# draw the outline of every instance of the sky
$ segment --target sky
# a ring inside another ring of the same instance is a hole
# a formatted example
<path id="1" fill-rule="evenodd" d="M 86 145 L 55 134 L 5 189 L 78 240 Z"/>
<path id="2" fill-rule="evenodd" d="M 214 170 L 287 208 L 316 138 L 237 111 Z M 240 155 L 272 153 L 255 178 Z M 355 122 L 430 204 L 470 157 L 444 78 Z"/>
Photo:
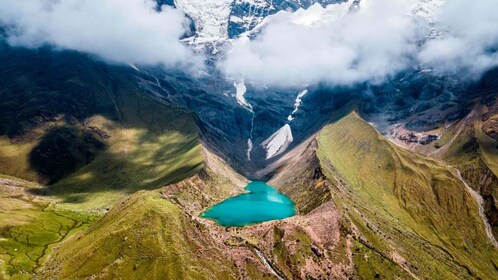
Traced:
<path id="1" fill-rule="evenodd" d="M 227 78 L 244 81 L 253 85 L 281 87 L 301 87 L 318 83 L 334 85 L 349 85 L 366 82 L 381 83 L 387 78 L 407 69 L 420 68 L 430 69 L 439 74 L 455 74 L 473 79 L 477 78 L 485 71 L 498 65 L 498 0 L 469 1 L 465 0 L 434 0 L 424 1 L 439 7 L 429 18 L 413 15 L 420 0 L 362 0 L 360 9 L 355 12 L 349 12 L 350 3 L 322 7 L 317 4 L 308 9 L 295 12 L 282 11 L 267 18 L 255 36 L 242 36 L 227 45 L 217 65 Z M 179 41 L 189 25 L 187 17 L 181 11 L 165 6 L 158 12 L 154 0 L 1 0 L 0 5 L 0 23 L 7 27 L 7 40 L 11 45 L 32 48 L 48 45 L 62 49 L 69 49 L 93 54 L 111 63 L 146 65 L 162 65 L 171 68 L 203 69 L 206 57 L 194 53 L 189 46 Z M 434 32 L 438 34 L 437 38 L 430 37 Z"/>

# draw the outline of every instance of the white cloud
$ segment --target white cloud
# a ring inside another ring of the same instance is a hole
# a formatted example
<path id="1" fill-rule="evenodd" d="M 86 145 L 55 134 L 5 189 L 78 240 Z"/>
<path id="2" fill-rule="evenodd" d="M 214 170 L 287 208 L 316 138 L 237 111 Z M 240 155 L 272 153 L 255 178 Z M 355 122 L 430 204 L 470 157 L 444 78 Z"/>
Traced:
<path id="1" fill-rule="evenodd" d="M 364 82 L 380 82 L 389 76 L 418 65 L 434 68 L 442 72 L 459 73 L 463 70 L 477 75 L 490 68 L 497 65 L 497 53 L 490 53 L 493 47 L 497 48 L 498 36 L 498 0 L 475 1 L 457 0 L 449 0 L 442 6 L 440 0 L 427 1 L 407 0 L 362 0 L 360 9 L 354 13 L 347 12 L 352 2 L 336 5 L 330 5 L 325 8 L 316 5 L 307 10 L 300 10 L 294 13 L 288 12 L 281 12 L 267 19 L 261 33 L 252 39 L 246 37 L 236 40 L 227 52 L 226 58 L 218 65 L 228 77 L 243 79 L 252 84 L 266 86 L 298 87 L 319 82 L 324 82 L 334 85 L 347 85 Z M 444 31 L 444 37 L 433 40 L 425 37 L 429 35 L 428 23 L 435 24 L 435 28 Z M 441 9 L 434 18 L 422 18 L 433 16 L 433 9 Z"/>
<path id="2" fill-rule="evenodd" d="M 442 36 L 434 40 L 428 41 L 422 48 L 418 56 L 421 63 L 426 64 L 439 72 L 448 73 L 456 73 L 478 77 L 482 72 L 498 65 L 498 0 L 475 1 L 457 0 L 450 0 L 444 4 L 435 19 L 438 27 L 442 32 Z"/>
<path id="3" fill-rule="evenodd" d="M 236 40 L 228 48 L 218 66 L 228 77 L 261 86 L 301 87 L 305 85 L 325 82 L 334 85 L 347 85 L 364 82 L 382 82 L 386 77 L 415 66 L 430 67 L 441 73 L 455 73 L 476 78 L 483 72 L 498 65 L 498 0 L 469 1 L 461 0 L 362 0 L 360 9 L 353 13 L 349 12 L 352 0 L 342 4 L 330 5 L 324 8 L 316 4 L 305 10 L 299 10 L 294 13 L 283 11 L 269 17 L 256 30 L 262 31 L 253 38 L 243 37 Z M 8 26 L 8 42 L 13 45 L 35 48 L 47 44 L 64 49 L 70 49 L 94 54 L 114 63 L 161 64 L 168 66 L 198 67 L 204 64 L 202 56 L 194 55 L 190 49 L 179 41 L 189 22 L 181 11 L 165 6 L 160 13 L 155 10 L 155 0 L 0 0 L 0 24 Z M 425 39 L 430 24 L 443 35 L 435 39 Z M 427 22 L 421 17 L 432 17 Z"/>
<path id="4" fill-rule="evenodd" d="M 415 52 L 415 41 L 418 36 L 413 17 L 407 16 L 411 6 L 405 1 L 376 0 L 363 4 L 359 12 L 347 13 L 351 3 L 329 5 L 324 9 L 316 5 L 306 11 L 301 10 L 295 13 L 281 12 L 268 19 L 267 24 L 255 39 L 242 38 L 236 41 L 220 66 L 228 76 L 245 79 L 251 83 L 278 86 L 300 86 L 324 81 L 334 84 L 348 84 L 364 81 L 378 81 L 405 68 L 410 62 L 410 58 Z"/>
<path id="5" fill-rule="evenodd" d="M 161 12 L 156 11 L 156 2 L 152 0 L 1 0 L 0 5 L 0 23 L 7 27 L 7 40 L 11 45 L 35 48 L 48 44 L 64 49 L 69 49 L 94 54 L 112 63 L 161 64 L 170 67 L 176 66 L 195 67 L 202 64 L 202 59 L 193 55 L 189 48 L 180 43 L 179 39 L 185 31 L 188 21 L 182 12 L 169 7 L 164 6 Z"/>

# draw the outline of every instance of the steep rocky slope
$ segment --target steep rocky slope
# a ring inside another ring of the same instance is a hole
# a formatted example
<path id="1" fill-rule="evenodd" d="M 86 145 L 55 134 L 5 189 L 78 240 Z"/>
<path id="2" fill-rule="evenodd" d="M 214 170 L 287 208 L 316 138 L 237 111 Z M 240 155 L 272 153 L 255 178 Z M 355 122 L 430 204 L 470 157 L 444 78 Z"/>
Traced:
<path id="1" fill-rule="evenodd" d="M 401 132 L 398 130 L 393 136 L 392 141 L 413 151 L 443 160 L 454 167 L 458 168 L 466 182 L 484 198 L 484 209 L 488 220 L 493 228 L 493 233 L 497 236 L 496 230 L 498 213 L 496 200 L 498 189 L 497 169 L 498 153 L 497 155 L 495 132 L 497 110 L 496 103 L 496 97 L 490 94 L 487 98 L 480 98 L 476 99 L 473 105 L 473 109 L 465 116 L 461 119 L 454 121 L 449 121 L 444 125 L 434 130 L 422 132 L 422 134 L 431 134 L 438 135 L 439 139 L 430 144 L 410 143 L 400 140 L 400 133 L 405 135 L 409 132 Z"/>
<path id="2" fill-rule="evenodd" d="M 483 217 L 479 215 L 479 207 L 474 198 L 453 169 L 443 163 L 405 150 L 391 143 L 380 135 L 369 125 L 353 114 L 323 129 L 316 138 L 308 143 L 308 147 L 318 146 L 315 153 L 305 149 L 296 149 L 294 162 L 302 165 L 291 164 L 280 169 L 282 175 L 278 174 L 272 182 L 298 202 L 298 207 L 306 214 L 308 205 L 324 205 L 323 200 L 334 201 L 336 215 L 343 215 L 344 228 L 349 228 L 351 244 L 349 248 L 354 268 L 350 273 L 366 279 L 377 277 L 394 278 L 465 279 L 479 278 L 492 279 L 496 277 L 497 250 L 486 233 Z M 347 240 L 345 231 L 340 234 L 330 234 L 325 238 L 332 240 L 338 236 L 339 240 Z M 329 224 L 336 220 L 330 215 L 322 215 Z M 317 197 L 324 189 L 323 185 L 327 186 L 330 193 Z M 324 258 L 332 258 L 325 253 Z"/>

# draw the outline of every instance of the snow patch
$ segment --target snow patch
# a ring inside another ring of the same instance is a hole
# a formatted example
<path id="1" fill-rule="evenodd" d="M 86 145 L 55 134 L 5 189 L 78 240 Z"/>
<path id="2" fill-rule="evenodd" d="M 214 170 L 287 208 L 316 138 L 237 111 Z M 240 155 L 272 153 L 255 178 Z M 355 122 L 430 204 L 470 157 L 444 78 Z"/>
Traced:
<path id="1" fill-rule="evenodd" d="M 412 10 L 412 13 L 417 16 L 419 16 L 428 20 L 428 22 L 434 22 L 434 18 L 437 13 L 446 1 L 447 0 L 419 0 L 414 6 Z"/>
<path id="2" fill-rule="evenodd" d="M 244 96 L 246 92 L 247 89 L 245 85 L 244 81 L 238 82 L 240 83 L 235 82 L 234 85 L 236 92 L 235 96 L 238 104 L 250 111 L 251 113 L 255 113 L 253 111 L 252 105 L 246 100 Z"/>
<path id="3" fill-rule="evenodd" d="M 251 160 L 251 153 L 253 149 L 253 144 L 251 138 L 248 138 L 247 143 L 247 147 L 248 145 L 246 152 L 246 156 L 249 161 Z"/>
<path id="4" fill-rule="evenodd" d="M 324 9 L 319 3 L 315 3 L 307 9 L 299 9 L 293 14 L 293 18 L 292 22 L 298 25 L 305 26 L 314 27 L 323 25 L 330 22 L 336 21 L 342 18 L 350 12 L 352 5 L 350 2 L 343 2 L 345 3 L 327 5 Z"/>
<path id="5" fill-rule="evenodd" d="M 285 151 L 293 141 L 293 138 L 291 128 L 289 124 L 285 124 L 284 126 L 277 131 L 264 141 L 263 141 L 261 145 L 266 151 L 266 159 L 269 159 Z"/>
<path id="6" fill-rule="evenodd" d="M 231 16 L 230 19 L 231 22 L 238 23 L 244 23 L 244 20 L 242 18 L 235 16 Z"/>
<path id="7" fill-rule="evenodd" d="M 436 23 L 435 18 L 441 7 L 445 4 L 446 0 L 420 0 L 415 3 L 412 9 L 412 14 L 416 17 L 422 18 L 426 21 L 428 25 L 427 27 L 429 32 L 427 37 L 431 39 L 435 39 L 442 36 L 445 33 L 437 28 L 436 27 Z"/>
<path id="8" fill-rule="evenodd" d="M 195 24 L 196 30 L 196 35 L 190 42 L 194 44 L 216 43 L 228 39 L 228 25 L 231 9 L 232 0 L 204 0 L 200 1 L 194 0 L 175 0 L 174 2 L 176 7 L 184 11 L 187 15 L 191 17 Z"/>
<path id="9" fill-rule="evenodd" d="M 128 66 L 130 66 L 130 67 L 138 72 L 140 72 L 140 71 L 135 64 L 131 63 L 129 63 Z"/>
<path id="10" fill-rule="evenodd" d="M 294 109 L 291 114 L 287 118 L 289 122 L 293 120 L 294 118 L 293 114 L 294 115 L 298 111 L 300 106 L 302 103 L 302 99 L 308 92 L 308 90 L 304 89 L 306 90 L 301 91 L 298 95 L 295 100 L 294 107 Z"/>
<path id="11" fill-rule="evenodd" d="M 353 1 L 353 3 L 346 2 L 337 4 L 330 4 L 324 7 L 318 3 L 313 4 L 306 9 L 300 8 L 291 14 L 292 19 L 291 20 L 294 24 L 304 26 L 317 27 L 326 24 L 326 23 L 335 21 L 343 17 L 352 10 L 353 6 L 365 5 L 363 4 L 369 0 L 363 0 L 360 2 Z M 247 17 L 243 17 L 243 21 L 247 23 L 245 28 L 248 29 L 252 22 L 255 22 L 255 27 L 241 34 L 239 37 L 244 38 L 249 38 L 262 31 L 265 27 L 273 22 L 278 21 L 279 17 L 287 13 L 278 13 L 265 17 L 259 17 L 254 20 L 254 15 Z"/>
<path id="12" fill-rule="evenodd" d="M 253 148 L 253 144 L 252 140 L 254 125 L 255 115 L 251 104 L 246 100 L 244 96 L 247 90 L 247 89 L 243 80 L 239 82 L 234 82 L 234 86 L 236 90 L 235 97 L 237 101 L 237 103 L 249 111 L 252 115 L 250 131 L 249 137 L 247 141 L 247 145 L 246 156 L 249 161 L 251 160 L 251 153 Z"/>
<path id="13" fill-rule="evenodd" d="M 240 4 L 245 3 L 251 5 L 253 9 L 256 8 L 264 8 L 268 6 L 270 6 L 272 1 L 262 0 L 236 0 L 235 3 L 236 4 Z"/>

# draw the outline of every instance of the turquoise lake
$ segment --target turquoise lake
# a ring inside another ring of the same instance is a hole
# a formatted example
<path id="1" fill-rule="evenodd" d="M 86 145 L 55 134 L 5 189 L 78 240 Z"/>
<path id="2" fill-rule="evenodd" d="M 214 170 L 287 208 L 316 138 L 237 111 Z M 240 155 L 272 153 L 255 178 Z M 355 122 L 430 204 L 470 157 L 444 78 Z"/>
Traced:
<path id="1" fill-rule="evenodd" d="M 290 198 L 280 193 L 274 188 L 261 181 L 254 181 L 249 183 L 245 189 L 249 192 L 225 200 L 220 203 L 213 206 L 203 213 L 202 217 L 216 220 L 221 226 L 242 226 L 259 223 L 266 221 L 283 219 L 289 217 L 294 216 L 296 212 L 294 205 Z"/>

